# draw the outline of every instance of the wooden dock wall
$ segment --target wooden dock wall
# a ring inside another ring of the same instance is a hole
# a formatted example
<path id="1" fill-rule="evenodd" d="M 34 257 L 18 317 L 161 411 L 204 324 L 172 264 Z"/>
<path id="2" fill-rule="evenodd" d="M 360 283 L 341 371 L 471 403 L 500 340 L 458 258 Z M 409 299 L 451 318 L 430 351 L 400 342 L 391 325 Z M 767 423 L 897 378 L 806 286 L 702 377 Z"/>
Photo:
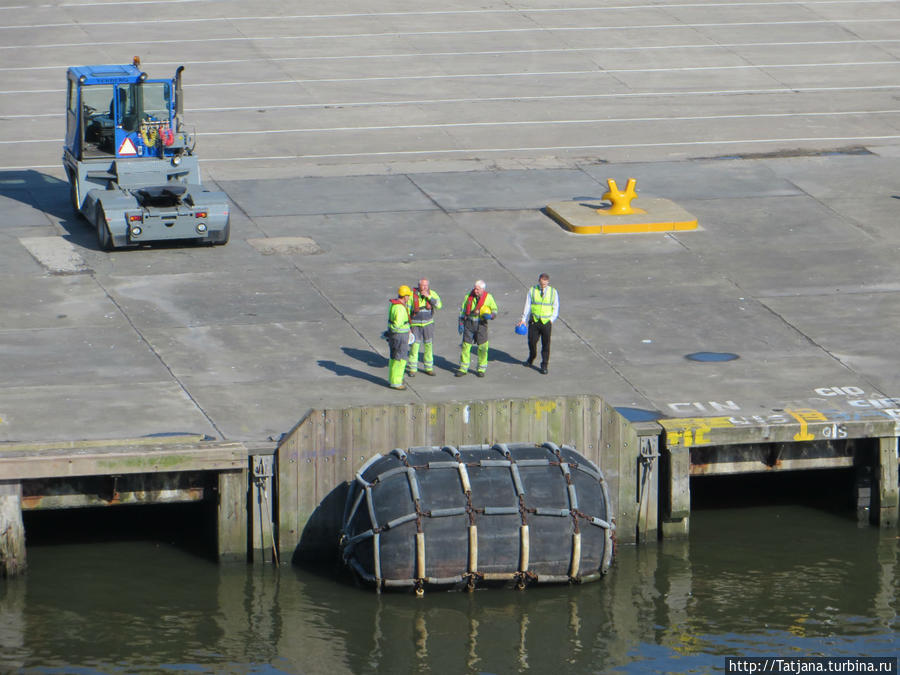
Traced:
<path id="1" fill-rule="evenodd" d="M 633 541 L 636 537 L 640 460 L 640 431 L 597 396 L 584 395 L 564 397 L 375 406 L 310 411 L 284 439 L 278 448 L 278 545 L 283 560 L 296 553 L 300 558 L 322 560 L 335 554 L 347 485 L 370 456 L 397 448 L 527 442 L 539 444 L 548 441 L 572 446 L 600 467 L 608 483 L 619 541 Z M 655 489 L 648 493 L 642 525 L 648 531 L 656 531 L 657 509 Z M 656 425 L 646 433 L 659 435 Z"/>

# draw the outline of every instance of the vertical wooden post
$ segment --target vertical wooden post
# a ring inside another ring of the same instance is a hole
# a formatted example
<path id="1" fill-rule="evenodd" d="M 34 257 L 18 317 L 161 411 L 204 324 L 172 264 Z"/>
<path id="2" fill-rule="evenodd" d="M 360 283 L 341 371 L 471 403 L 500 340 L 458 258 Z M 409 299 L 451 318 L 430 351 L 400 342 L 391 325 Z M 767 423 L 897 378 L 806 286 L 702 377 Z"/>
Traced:
<path id="1" fill-rule="evenodd" d="M 876 455 L 880 440 L 876 439 L 864 439 L 864 443 L 857 439 L 850 439 L 853 451 L 853 462 L 854 480 L 851 497 L 856 509 L 857 520 L 861 524 L 866 524 L 875 519 L 872 513 L 874 470 L 877 466 Z"/>
<path id="2" fill-rule="evenodd" d="M 690 503 L 691 498 L 690 487 L 690 449 L 680 445 L 664 448 L 661 458 L 661 468 L 660 485 L 662 504 L 662 513 L 661 528 L 663 538 L 669 539 L 686 537 L 689 533 Z"/>
<path id="3" fill-rule="evenodd" d="M 223 471 L 218 474 L 218 494 L 217 525 L 218 557 L 220 561 L 246 561 L 248 556 L 247 496 L 248 492 L 248 471 L 244 469 L 239 471 Z"/>
<path id="4" fill-rule="evenodd" d="M 17 481 L 0 481 L 0 578 L 13 577 L 25 572 L 26 567 L 25 536 L 21 505 L 21 483 Z"/>
<path id="5" fill-rule="evenodd" d="M 877 479 L 877 484 L 874 495 L 871 514 L 874 522 L 884 528 L 898 526 L 898 506 L 900 506 L 900 490 L 898 490 L 898 439 L 894 437 L 878 438 L 877 455 L 877 464 L 875 468 Z"/>

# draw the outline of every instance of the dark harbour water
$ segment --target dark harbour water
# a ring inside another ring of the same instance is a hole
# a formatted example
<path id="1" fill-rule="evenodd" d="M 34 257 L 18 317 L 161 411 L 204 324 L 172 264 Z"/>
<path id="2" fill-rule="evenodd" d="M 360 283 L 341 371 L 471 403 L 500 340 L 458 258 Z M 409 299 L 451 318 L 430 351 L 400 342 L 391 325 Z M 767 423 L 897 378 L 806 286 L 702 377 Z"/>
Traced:
<path id="1" fill-rule="evenodd" d="M 24 578 L 0 583 L 0 673 L 516 673 L 724 673 L 726 656 L 896 656 L 900 650 L 898 532 L 858 526 L 855 515 L 811 505 L 758 504 L 694 511 L 689 541 L 619 547 L 615 566 L 603 581 L 578 587 L 539 587 L 521 592 L 502 590 L 379 596 L 323 574 L 292 568 L 236 565 L 218 566 L 167 534 L 185 524 L 177 518 L 167 519 L 145 537 L 126 541 L 107 535 L 95 543 L 37 535 L 29 550 L 29 571 Z M 50 521 L 71 532 L 72 523 Z"/>

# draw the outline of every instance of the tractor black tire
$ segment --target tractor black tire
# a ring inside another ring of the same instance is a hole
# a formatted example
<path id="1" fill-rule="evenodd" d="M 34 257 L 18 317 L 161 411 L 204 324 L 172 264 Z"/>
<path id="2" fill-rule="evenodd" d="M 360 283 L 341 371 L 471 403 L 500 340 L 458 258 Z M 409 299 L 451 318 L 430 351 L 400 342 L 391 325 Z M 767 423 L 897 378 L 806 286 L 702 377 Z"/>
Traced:
<path id="1" fill-rule="evenodd" d="M 114 248 L 112 240 L 106 221 L 105 214 L 102 208 L 98 208 L 96 212 L 95 224 L 97 233 L 99 248 L 104 251 L 110 251 Z"/>
<path id="2" fill-rule="evenodd" d="M 76 187 L 76 179 L 72 171 L 67 169 L 67 173 L 69 182 L 69 191 L 70 201 L 77 217 L 83 217 L 80 208 Z"/>

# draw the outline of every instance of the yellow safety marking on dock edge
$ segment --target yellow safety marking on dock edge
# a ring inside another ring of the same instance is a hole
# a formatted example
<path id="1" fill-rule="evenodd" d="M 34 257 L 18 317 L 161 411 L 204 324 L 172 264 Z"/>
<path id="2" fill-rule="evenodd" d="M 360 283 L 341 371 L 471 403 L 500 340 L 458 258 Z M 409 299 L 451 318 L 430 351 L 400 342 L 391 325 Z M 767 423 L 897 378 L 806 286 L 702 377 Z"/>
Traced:
<path id="1" fill-rule="evenodd" d="M 604 203 L 592 199 L 549 203 L 544 211 L 566 229 L 577 234 L 620 234 L 653 233 L 698 230 L 698 221 L 694 216 L 670 200 L 659 198 L 646 198 L 641 200 L 644 208 L 638 209 L 633 207 L 633 213 L 613 213 Z"/>
<path id="2" fill-rule="evenodd" d="M 674 418 L 657 420 L 666 432 L 666 443 L 671 447 L 681 446 L 686 448 L 705 444 L 710 442 L 705 435 L 714 429 L 735 428 L 742 425 L 735 424 L 732 417 L 711 417 L 707 418 Z M 785 409 L 785 413 L 790 416 L 799 423 L 800 429 L 792 438 L 796 441 L 815 441 L 816 435 L 809 430 L 809 423 L 829 423 L 829 418 L 822 412 L 812 408 L 798 408 L 796 409 Z"/>
<path id="3" fill-rule="evenodd" d="M 659 424 L 666 430 L 666 442 L 668 446 L 673 447 L 682 446 L 689 447 L 706 443 L 705 433 L 717 428 L 732 428 L 736 426 L 729 417 L 711 417 L 709 418 L 675 418 L 658 420 Z"/>
<path id="4" fill-rule="evenodd" d="M 675 231 L 687 231 L 697 229 L 697 220 L 692 221 L 674 222 L 642 223 L 598 225 L 590 225 L 582 226 L 564 222 L 564 226 L 571 231 L 578 234 L 619 234 L 652 233 Z"/>
<path id="5" fill-rule="evenodd" d="M 793 437 L 795 441 L 810 441 L 815 439 L 815 435 L 808 432 L 808 422 L 827 422 L 828 418 L 824 414 L 817 410 L 813 409 L 786 409 L 785 412 L 790 415 L 800 423 L 800 431 Z"/>

